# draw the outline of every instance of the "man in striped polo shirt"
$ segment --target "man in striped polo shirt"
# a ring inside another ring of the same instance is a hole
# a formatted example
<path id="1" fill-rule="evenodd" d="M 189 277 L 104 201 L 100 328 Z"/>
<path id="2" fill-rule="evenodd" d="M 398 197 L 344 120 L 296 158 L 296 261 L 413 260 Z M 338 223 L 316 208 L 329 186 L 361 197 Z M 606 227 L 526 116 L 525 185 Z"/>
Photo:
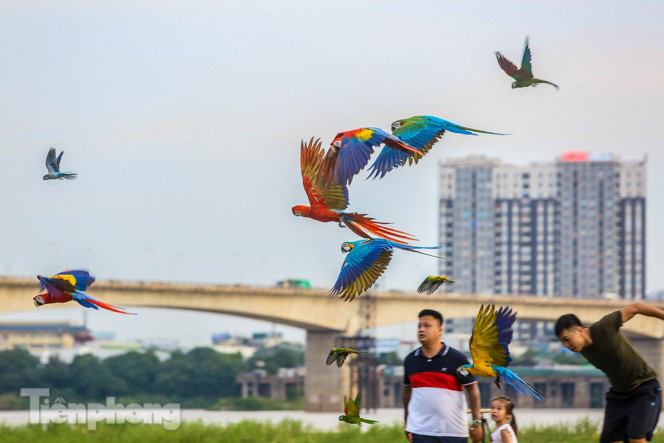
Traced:
<path id="1" fill-rule="evenodd" d="M 469 434 L 474 442 L 481 441 L 483 434 L 481 423 L 479 390 L 474 376 L 462 377 L 456 370 L 459 366 L 470 363 L 462 353 L 441 342 L 443 317 L 438 311 L 426 309 L 419 312 L 418 339 L 422 346 L 409 354 L 404 361 L 404 382 L 403 399 L 405 411 L 405 434 L 412 443 L 467 443 Z M 469 428 L 466 411 L 466 401 L 472 412 L 473 421 Z"/>

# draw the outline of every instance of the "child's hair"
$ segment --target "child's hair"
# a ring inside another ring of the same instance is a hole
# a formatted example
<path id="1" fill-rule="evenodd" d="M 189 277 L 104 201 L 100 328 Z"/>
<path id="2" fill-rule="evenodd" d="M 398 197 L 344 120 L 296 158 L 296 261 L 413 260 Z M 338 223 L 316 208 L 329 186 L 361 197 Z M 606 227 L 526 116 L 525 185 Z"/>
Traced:
<path id="1" fill-rule="evenodd" d="M 501 401 L 505 406 L 506 414 L 511 416 L 510 424 L 513 431 L 516 436 L 518 432 L 518 429 L 515 416 L 513 412 L 514 406 L 513 400 L 508 397 L 504 396 L 499 396 L 492 399 L 491 404 L 495 401 Z"/>

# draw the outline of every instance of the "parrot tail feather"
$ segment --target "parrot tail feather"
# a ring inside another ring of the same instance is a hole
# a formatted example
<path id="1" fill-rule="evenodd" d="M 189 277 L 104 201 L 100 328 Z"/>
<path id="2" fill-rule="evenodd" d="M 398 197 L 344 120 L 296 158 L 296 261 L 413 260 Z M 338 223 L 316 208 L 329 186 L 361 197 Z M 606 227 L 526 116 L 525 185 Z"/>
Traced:
<path id="1" fill-rule="evenodd" d="M 86 300 L 90 303 L 102 308 L 115 312 L 128 315 L 138 315 L 135 313 L 127 312 L 125 308 L 120 307 L 109 304 L 106 303 L 95 299 L 89 298 Z"/>
<path id="2" fill-rule="evenodd" d="M 406 244 L 410 241 L 418 241 L 415 237 L 403 231 L 397 230 L 392 228 L 386 227 L 384 222 L 378 222 L 365 214 L 353 213 L 342 213 L 339 219 L 352 231 L 359 236 L 365 238 L 379 237 L 399 243 Z"/>
<path id="3" fill-rule="evenodd" d="M 411 153 L 416 154 L 422 156 L 424 155 L 421 150 L 412 147 L 406 143 L 400 140 L 396 139 L 391 139 L 387 138 L 389 139 L 385 139 L 384 143 L 391 148 L 398 149 L 402 151 Z"/>

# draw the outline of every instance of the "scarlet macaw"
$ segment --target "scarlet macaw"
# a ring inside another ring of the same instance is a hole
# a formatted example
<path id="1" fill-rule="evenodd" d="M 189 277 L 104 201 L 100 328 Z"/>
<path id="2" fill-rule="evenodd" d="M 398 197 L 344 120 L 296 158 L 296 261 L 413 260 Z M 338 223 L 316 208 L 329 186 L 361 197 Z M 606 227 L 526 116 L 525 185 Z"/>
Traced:
<path id="1" fill-rule="evenodd" d="M 460 366 L 457 370 L 464 378 L 470 374 L 493 378 L 496 385 L 500 390 L 500 381 L 503 380 L 513 387 L 519 392 L 525 395 L 530 395 L 539 400 L 543 400 L 539 392 L 529 385 L 516 374 L 507 368 L 511 360 L 508 347 L 513 335 L 512 325 L 516 319 L 516 313 L 507 307 L 501 307 L 497 312 L 493 305 L 485 307 L 482 305 L 476 319 L 470 341 L 470 350 L 473 363 Z"/>
<path id="2" fill-rule="evenodd" d="M 420 159 L 429 152 L 434 144 L 439 141 L 446 131 L 468 135 L 475 135 L 479 133 L 497 135 L 508 135 L 508 134 L 492 132 L 461 126 L 457 124 L 434 116 L 420 115 L 394 121 L 391 126 L 392 134 L 399 139 L 420 150 L 420 154 L 387 148 L 383 148 L 374 162 L 369 169 L 369 177 L 377 178 L 383 178 L 388 172 L 397 167 L 402 166 L 408 161 L 408 165 L 417 164 Z"/>
<path id="3" fill-rule="evenodd" d="M 329 292 L 330 296 L 338 295 L 346 301 L 350 301 L 370 288 L 383 273 L 389 264 L 395 248 L 431 256 L 438 258 L 444 258 L 422 252 L 417 249 L 438 249 L 442 246 L 425 247 L 405 245 L 381 238 L 348 242 L 344 242 L 341 247 L 342 252 L 348 254 L 343 263 L 337 280 L 334 286 Z"/>
<path id="4" fill-rule="evenodd" d="M 421 151 L 402 140 L 378 128 L 367 127 L 338 133 L 332 142 L 331 147 L 326 154 L 326 162 L 325 181 L 332 180 L 343 185 L 350 184 L 354 176 L 367 165 L 375 147 L 385 144 L 383 150 L 396 151 L 413 155 L 421 155 Z"/>
<path id="5" fill-rule="evenodd" d="M 105 303 L 83 292 L 96 280 L 86 270 L 72 270 L 59 273 L 50 277 L 36 276 L 40 282 L 40 290 L 46 292 L 38 295 L 33 298 L 33 302 L 37 308 L 45 304 L 58 303 L 64 303 L 73 300 L 87 308 L 91 308 L 96 310 L 100 307 L 118 313 L 136 315 L 128 312 L 123 308 Z"/>
<path id="6" fill-rule="evenodd" d="M 531 86 L 535 87 L 537 84 L 542 83 L 548 84 L 553 86 L 559 90 L 559 86 L 551 82 L 535 78 L 532 73 L 531 54 L 528 37 L 527 36 L 520 69 L 518 68 L 511 62 L 507 59 L 499 52 L 495 53 L 499 65 L 504 72 L 516 80 L 516 81 L 511 84 L 512 89 Z"/>
<path id="7" fill-rule="evenodd" d="M 293 215 L 311 218 L 323 222 L 337 222 L 341 227 L 346 226 L 357 235 L 364 238 L 380 237 L 404 243 L 416 240 L 412 235 L 398 230 L 386 227 L 384 222 L 378 222 L 364 214 L 343 212 L 349 205 L 348 191 L 346 186 L 336 182 L 326 180 L 323 176 L 323 169 L 326 163 L 320 141 L 312 138 L 306 145 L 302 141 L 300 160 L 303 185 L 311 206 L 297 205 L 292 208 Z"/>
<path id="8" fill-rule="evenodd" d="M 60 164 L 64 151 L 62 151 L 56 160 L 56 152 L 55 148 L 51 147 L 47 155 L 46 162 L 46 166 L 49 173 L 43 176 L 43 180 L 60 179 L 74 179 L 78 176 L 76 173 L 60 172 Z"/>
<path id="9" fill-rule="evenodd" d="M 350 396 L 344 396 L 344 415 L 339 416 L 339 421 L 351 424 L 355 424 L 359 426 L 363 423 L 372 424 L 378 423 L 378 421 L 361 418 L 359 414 L 360 410 L 361 400 L 361 396 L 358 392 L 354 402 Z"/>

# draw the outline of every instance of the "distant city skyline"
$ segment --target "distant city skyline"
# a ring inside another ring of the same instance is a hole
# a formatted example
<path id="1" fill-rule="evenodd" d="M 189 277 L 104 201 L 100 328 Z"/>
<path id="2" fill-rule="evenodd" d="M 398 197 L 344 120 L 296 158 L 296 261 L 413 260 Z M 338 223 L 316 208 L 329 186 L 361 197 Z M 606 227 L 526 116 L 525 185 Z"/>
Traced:
<path id="1" fill-rule="evenodd" d="M 645 297 L 646 207 L 646 160 L 623 160 L 609 153 L 591 154 L 585 151 L 567 151 L 552 161 L 520 166 L 504 163 L 497 159 L 478 156 L 450 159 L 440 165 L 440 241 L 448 250 L 448 259 L 440 263 L 440 272 L 458 282 L 444 287 L 447 292 L 587 297 L 592 298 L 611 296 L 629 299 L 641 299 Z"/>

